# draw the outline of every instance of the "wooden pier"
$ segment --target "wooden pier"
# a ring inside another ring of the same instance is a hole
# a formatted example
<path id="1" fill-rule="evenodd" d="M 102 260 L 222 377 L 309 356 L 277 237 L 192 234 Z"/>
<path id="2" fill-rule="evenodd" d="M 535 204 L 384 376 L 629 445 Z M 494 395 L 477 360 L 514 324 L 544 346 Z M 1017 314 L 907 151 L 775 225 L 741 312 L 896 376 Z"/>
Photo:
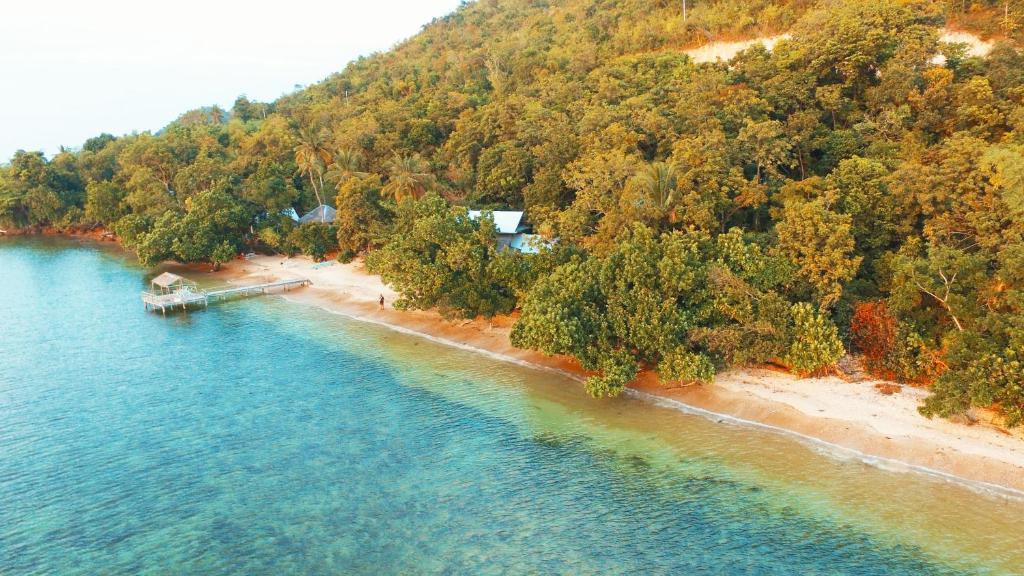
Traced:
<path id="1" fill-rule="evenodd" d="M 142 299 L 146 310 L 160 310 L 165 316 L 168 310 L 186 310 L 193 305 L 207 307 L 210 302 L 233 297 L 244 297 L 276 291 L 285 291 L 310 285 L 311 281 L 307 279 L 297 279 L 212 290 L 199 290 L 195 284 L 177 275 L 164 273 L 152 281 L 155 290 L 142 292 Z"/>

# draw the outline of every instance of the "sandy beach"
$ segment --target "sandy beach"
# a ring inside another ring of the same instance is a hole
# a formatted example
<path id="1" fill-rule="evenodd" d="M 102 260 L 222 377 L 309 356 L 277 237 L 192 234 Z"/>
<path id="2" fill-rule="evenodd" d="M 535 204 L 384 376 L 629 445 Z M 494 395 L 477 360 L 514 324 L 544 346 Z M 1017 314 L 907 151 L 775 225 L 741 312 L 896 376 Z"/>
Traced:
<path id="1" fill-rule="evenodd" d="M 632 384 L 629 393 L 730 424 L 759 426 L 793 436 L 836 455 L 895 470 L 916 471 L 1024 497 L 1024 435 L 1019 431 L 1006 431 L 991 423 L 991 416 L 979 414 L 977 423 L 971 425 L 920 416 L 916 408 L 928 392 L 907 386 L 888 396 L 875 388 L 879 381 L 846 379 L 835 377 L 802 379 L 772 370 L 752 368 L 721 373 L 712 386 L 660 387 L 654 374 L 645 373 Z M 251 283 L 303 277 L 312 281 L 313 286 L 287 294 L 289 299 L 454 346 L 476 350 L 496 358 L 559 372 L 581 380 L 586 373 L 572 360 L 519 349 L 509 343 L 509 334 L 514 318 L 447 320 L 434 311 L 398 311 L 391 307 L 399 296 L 378 278 L 366 272 L 360 261 L 345 264 L 329 261 L 318 265 L 304 257 L 256 256 L 248 260 L 238 260 L 214 277 L 234 283 Z M 385 296 L 385 311 L 378 308 L 379 295 Z"/>

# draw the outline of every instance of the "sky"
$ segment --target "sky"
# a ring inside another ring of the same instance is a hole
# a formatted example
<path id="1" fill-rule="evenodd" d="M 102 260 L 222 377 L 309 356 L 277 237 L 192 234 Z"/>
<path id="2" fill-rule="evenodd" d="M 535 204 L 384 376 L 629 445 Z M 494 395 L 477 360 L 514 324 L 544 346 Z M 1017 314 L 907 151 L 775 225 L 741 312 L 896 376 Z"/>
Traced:
<path id="1" fill-rule="evenodd" d="M 42 0 L 5 4 L 0 15 L 0 163 L 6 163 L 17 149 L 42 150 L 50 156 L 62 146 L 77 148 L 88 138 L 105 132 L 117 135 L 161 128 L 187 110 L 216 104 L 228 109 L 239 94 L 265 102 L 341 70 L 352 59 L 389 48 L 419 31 L 423 25 L 458 8 L 460 0 L 371 0 L 366 2 L 314 0 L 204 0 L 151 1 L 147 0 Z"/>

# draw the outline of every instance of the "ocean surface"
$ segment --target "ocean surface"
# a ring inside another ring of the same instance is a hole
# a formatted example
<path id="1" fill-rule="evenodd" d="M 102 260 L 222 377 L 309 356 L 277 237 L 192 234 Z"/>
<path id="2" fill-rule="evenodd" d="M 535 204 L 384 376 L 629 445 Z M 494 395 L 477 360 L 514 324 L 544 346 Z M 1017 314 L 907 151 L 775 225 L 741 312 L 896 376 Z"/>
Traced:
<path id="1" fill-rule="evenodd" d="M 357 322 L 275 296 L 234 301 L 166 317 L 144 311 L 138 295 L 152 274 L 118 251 L 72 240 L 0 240 L 0 574 L 548 574 L 940 575 L 1024 573 L 1024 504 L 920 474 L 884 470 L 774 433 L 719 422 L 630 399 L 591 400 L 575 381 Z"/>

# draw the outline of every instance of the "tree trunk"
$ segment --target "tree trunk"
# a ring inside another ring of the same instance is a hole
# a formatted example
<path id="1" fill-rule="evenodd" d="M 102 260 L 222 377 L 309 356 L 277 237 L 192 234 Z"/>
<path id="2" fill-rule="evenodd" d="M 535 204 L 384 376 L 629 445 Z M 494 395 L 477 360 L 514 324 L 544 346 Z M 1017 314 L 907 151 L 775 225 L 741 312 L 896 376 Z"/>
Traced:
<path id="1" fill-rule="evenodd" d="M 308 171 L 308 173 L 314 193 L 318 201 L 318 206 L 323 204 L 320 193 L 317 189 L 315 180 L 313 176 L 313 171 L 311 167 Z"/>
<path id="2" fill-rule="evenodd" d="M 948 303 L 949 293 L 947 288 L 947 294 L 945 299 L 939 297 L 933 292 L 928 290 L 918 282 L 915 283 L 918 289 L 935 299 L 940 304 L 950 317 L 959 332 L 963 332 L 964 330 L 960 321 L 957 317 Z"/>

